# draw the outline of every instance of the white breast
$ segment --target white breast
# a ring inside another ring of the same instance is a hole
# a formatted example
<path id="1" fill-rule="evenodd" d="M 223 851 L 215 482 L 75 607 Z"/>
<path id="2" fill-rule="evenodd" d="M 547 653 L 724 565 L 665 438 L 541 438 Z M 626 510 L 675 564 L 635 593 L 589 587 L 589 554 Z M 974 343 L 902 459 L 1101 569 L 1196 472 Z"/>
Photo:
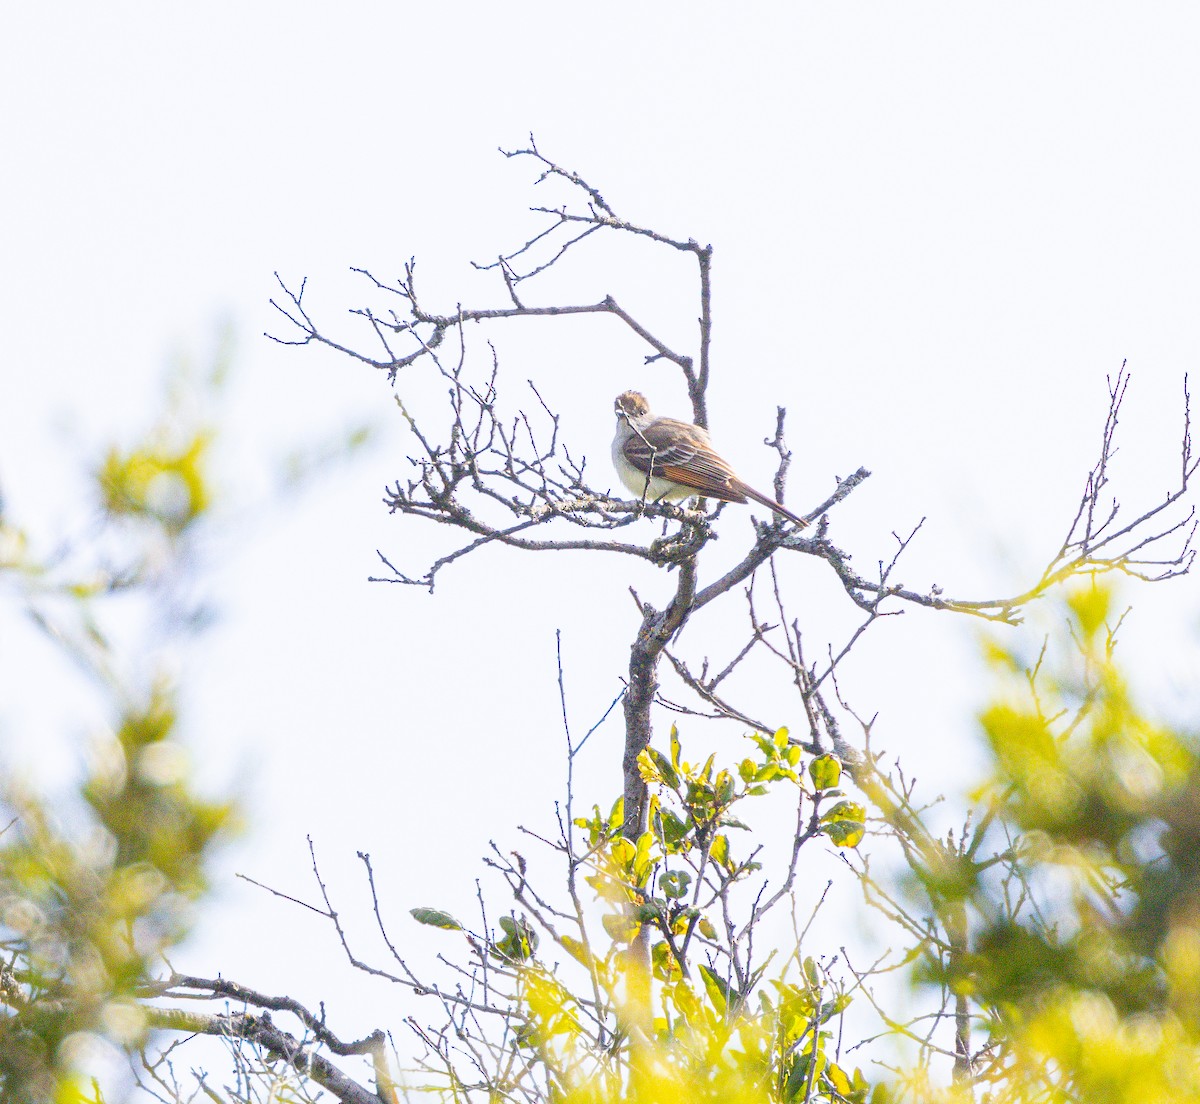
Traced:
<path id="1" fill-rule="evenodd" d="M 618 419 L 617 433 L 612 444 L 612 461 L 621 481 L 628 491 L 637 499 L 679 501 L 692 496 L 697 492 L 672 481 L 656 476 L 650 478 L 647 485 L 647 476 L 629 462 L 623 451 L 624 437 L 621 420 Z"/>

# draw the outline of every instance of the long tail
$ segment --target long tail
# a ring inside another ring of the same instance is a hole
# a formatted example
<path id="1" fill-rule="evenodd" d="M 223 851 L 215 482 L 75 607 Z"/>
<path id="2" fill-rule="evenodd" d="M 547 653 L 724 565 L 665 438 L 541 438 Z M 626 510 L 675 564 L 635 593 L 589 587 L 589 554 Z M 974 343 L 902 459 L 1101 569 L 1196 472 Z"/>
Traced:
<path id="1" fill-rule="evenodd" d="M 796 524 L 800 528 L 804 528 L 809 524 L 807 520 L 797 515 L 770 497 L 757 491 L 739 480 L 735 485 L 736 489 L 747 497 L 757 502 Z"/>

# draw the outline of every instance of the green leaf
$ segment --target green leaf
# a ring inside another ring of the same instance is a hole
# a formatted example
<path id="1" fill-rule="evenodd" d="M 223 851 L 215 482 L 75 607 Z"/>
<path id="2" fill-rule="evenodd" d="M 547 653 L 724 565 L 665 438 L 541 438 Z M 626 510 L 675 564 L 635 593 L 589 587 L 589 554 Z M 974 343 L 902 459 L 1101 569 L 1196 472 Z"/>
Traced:
<path id="1" fill-rule="evenodd" d="M 846 800 L 841 800 L 821 817 L 822 823 L 831 823 L 848 820 L 865 821 L 865 808 L 860 804 Z"/>
<path id="2" fill-rule="evenodd" d="M 800 1099 L 807 1087 L 809 1069 L 812 1059 L 811 1053 L 804 1053 L 797 1056 L 787 1079 L 782 1097 L 788 1101 Z"/>
<path id="3" fill-rule="evenodd" d="M 637 853 L 636 846 L 624 837 L 618 837 L 610 844 L 610 857 L 614 864 L 626 871 L 630 871 L 634 859 Z"/>
<path id="4" fill-rule="evenodd" d="M 811 760 L 808 769 L 815 789 L 822 791 L 837 787 L 840 781 L 841 769 L 841 762 L 834 755 L 825 755 Z"/>
<path id="5" fill-rule="evenodd" d="M 663 841 L 669 845 L 675 845 L 681 842 L 687 835 L 691 827 L 671 810 L 663 810 L 660 814 L 660 828 Z"/>
<path id="6" fill-rule="evenodd" d="M 702 1007 L 697 997 L 686 978 L 681 977 L 668 991 L 671 995 L 681 1015 L 688 1021 L 692 1023 L 700 1022 L 702 1015 Z"/>
<path id="7" fill-rule="evenodd" d="M 624 914 L 607 914 L 602 916 L 602 924 L 606 932 L 613 941 L 619 943 L 628 943 L 636 937 L 640 927 L 639 923 L 631 916 Z"/>
<path id="8" fill-rule="evenodd" d="M 670 760 L 660 752 L 651 747 L 647 747 L 646 751 L 653 763 L 662 782 L 673 790 L 677 790 L 679 786 L 679 777 Z"/>
<path id="9" fill-rule="evenodd" d="M 851 1080 L 842 1069 L 834 1063 L 830 1063 L 824 1074 L 832 1087 L 839 1095 L 845 1097 L 849 1095 L 852 1090 Z"/>
<path id="10" fill-rule="evenodd" d="M 520 962 L 529 959 L 537 949 L 539 936 L 523 918 L 519 919 L 503 915 L 499 920 L 499 926 L 505 933 L 505 937 L 493 945 L 493 949 L 499 957 L 512 962 Z"/>
<path id="11" fill-rule="evenodd" d="M 461 924 L 451 915 L 445 911 L 429 908 L 418 907 L 410 910 L 410 915 L 421 924 L 447 930 L 463 930 Z"/>
<path id="12" fill-rule="evenodd" d="M 732 1000 L 736 999 L 740 995 L 727 982 L 702 963 L 699 968 L 710 1002 L 718 1013 L 725 1015 Z"/>
<path id="13" fill-rule="evenodd" d="M 678 981 L 682 976 L 682 971 L 669 946 L 666 941 L 656 943 L 652 948 L 651 956 L 654 975 L 660 980 L 670 982 Z"/>
<path id="14" fill-rule="evenodd" d="M 663 872 L 658 879 L 658 885 L 664 896 L 670 899 L 678 899 L 685 896 L 692 878 L 691 874 L 686 871 Z"/>
<path id="15" fill-rule="evenodd" d="M 707 785 L 705 781 L 689 781 L 685 800 L 686 804 L 699 813 L 698 819 L 706 814 L 707 808 L 713 804 L 714 796 L 711 787 Z"/>
<path id="16" fill-rule="evenodd" d="M 570 936 L 564 935 L 560 937 L 560 942 L 564 949 L 577 961 L 590 968 L 593 966 L 593 957 L 584 943 Z"/>
<path id="17" fill-rule="evenodd" d="M 788 745 L 789 731 L 788 727 L 782 727 L 775 732 L 773 739 L 774 748 L 781 751 Z"/>
<path id="18" fill-rule="evenodd" d="M 632 871 L 636 885 L 643 886 L 649 874 L 654 858 L 652 853 L 656 842 L 652 832 L 648 831 L 640 836 L 637 843 L 635 856 L 632 866 Z"/>
<path id="19" fill-rule="evenodd" d="M 640 777 L 645 784 L 663 784 L 663 777 L 656 761 L 656 754 L 660 759 L 662 754 L 654 752 L 651 748 L 647 747 L 642 749 L 637 758 L 637 765 Z"/>
<path id="20" fill-rule="evenodd" d="M 856 847 L 865 834 L 865 810 L 861 804 L 843 800 L 822 816 L 821 820 L 826 835 L 837 847 Z"/>
<path id="21" fill-rule="evenodd" d="M 821 1004 L 819 1011 L 819 1021 L 822 1025 L 844 1012 L 852 1002 L 852 998 L 843 992 L 832 999 Z"/>
<path id="22" fill-rule="evenodd" d="M 825 826 L 825 834 L 837 847 L 856 847 L 861 841 L 865 834 L 865 826 L 862 822 L 848 821 L 839 821 Z"/>
<path id="23" fill-rule="evenodd" d="M 634 908 L 633 917 L 641 924 L 655 924 L 664 919 L 666 907 L 665 902 L 655 898 L 651 898 Z"/>

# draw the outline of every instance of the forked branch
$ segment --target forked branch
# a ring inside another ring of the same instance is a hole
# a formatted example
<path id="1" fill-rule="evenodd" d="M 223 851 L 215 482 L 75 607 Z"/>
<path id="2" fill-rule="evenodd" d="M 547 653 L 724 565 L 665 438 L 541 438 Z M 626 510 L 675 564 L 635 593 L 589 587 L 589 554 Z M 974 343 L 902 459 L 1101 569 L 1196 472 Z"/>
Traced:
<path id="1" fill-rule="evenodd" d="M 387 581 L 433 588 L 442 570 L 493 543 L 536 552 L 610 552 L 641 559 L 675 572 L 673 592 L 662 608 L 639 600 L 642 622 L 632 648 L 626 709 L 627 834 L 637 836 L 645 826 L 635 764 L 650 735 L 649 711 L 658 691 L 658 660 L 689 619 L 717 598 L 746 583 L 780 551 L 823 559 L 864 618 L 821 666 L 799 660 L 800 630 L 790 618 L 780 618 L 791 643 L 779 644 L 755 627 L 753 638 L 789 663 L 809 714 L 813 745 L 829 741 L 821 687 L 871 626 L 908 605 L 943 610 L 1011 624 L 1019 623 L 1024 607 L 1057 584 L 1080 573 L 1118 571 L 1143 579 L 1164 579 L 1185 573 L 1194 562 L 1195 509 L 1178 516 L 1196 474 L 1186 382 L 1179 486 L 1127 521 L 1109 492 L 1116 429 L 1129 378 L 1124 366 L 1109 386 L 1110 403 L 1099 452 L 1065 539 L 1033 585 L 1009 598 L 951 598 L 939 586 L 909 587 L 900 578 L 900 558 L 920 525 L 872 572 L 861 572 L 832 535 L 831 513 L 869 474 L 864 468 L 837 482 L 829 497 L 803 516 L 820 524 L 802 533 L 774 519 L 757 525 L 739 560 L 716 578 L 704 578 L 698 558 L 714 535 L 714 513 L 658 501 L 615 499 L 566 438 L 559 417 L 531 381 L 529 402 L 508 404 L 494 348 L 483 371 L 468 366 L 466 324 L 502 325 L 507 319 L 609 314 L 645 342 L 647 363 L 662 360 L 677 366 L 688 389 L 695 423 L 706 425 L 712 326 L 711 247 L 627 220 L 596 185 L 544 155 L 531 136 L 528 146 L 505 155 L 537 163 L 537 186 L 566 188 L 563 201 L 530 208 L 545 224 L 520 244 L 476 268 L 496 274 L 501 304 L 431 310 L 419 295 L 413 262 L 391 283 L 359 270 L 385 303 L 352 312 L 367 323 L 370 349 L 353 350 L 323 335 L 303 303 L 305 283 L 295 290 L 280 280 L 284 295 L 275 305 L 294 330 L 293 344 L 324 343 L 390 375 L 418 366 L 429 369 L 445 390 L 445 407 L 430 416 L 403 394 L 396 399 L 412 440 L 410 475 L 389 485 L 383 501 L 392 512 L 443 524 L 460 537 L 449 550 L 416 572 L 380 553 Z M 652 325 L 624 309 L 612 294 L 588 303 L 534 302 L 530 291 L 601 233 L 633 236 L 696 259 L 698 282 L 698 328 L 692 348 L 675 348 L 656 335 Z M 671 655 L 676 671 L 707 706 L 746 720 L 755 712 L 728 701 L 704 675 L 693 676 L 688 662 Z M 790 460 L 780 408 L 770 446 L 776 452 L 775 495 L 782 502 Z M 660 536 L 647 538 L 644 517 L 662 524 Z"/>

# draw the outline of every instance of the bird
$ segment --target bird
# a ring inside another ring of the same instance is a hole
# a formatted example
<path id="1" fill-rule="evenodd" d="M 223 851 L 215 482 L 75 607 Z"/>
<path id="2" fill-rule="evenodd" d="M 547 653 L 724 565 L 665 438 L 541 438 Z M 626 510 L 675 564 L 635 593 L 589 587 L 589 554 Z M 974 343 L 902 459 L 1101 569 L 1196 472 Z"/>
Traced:
<path id="1" fill-rule="evenodd" d="M 617 425 L 612 445 L 612 458 L 622 483 L 633 494 L 643 499 L 678 501 L 696 495 L 737 503 L 757 502 L 802 528 L 809 523 L 773 499 L 746 484 L 716 451 L 706 429 L 691 423 L 655 416 L 642 393 L 630 389 L 617 396 L 614 403 Z"/>

